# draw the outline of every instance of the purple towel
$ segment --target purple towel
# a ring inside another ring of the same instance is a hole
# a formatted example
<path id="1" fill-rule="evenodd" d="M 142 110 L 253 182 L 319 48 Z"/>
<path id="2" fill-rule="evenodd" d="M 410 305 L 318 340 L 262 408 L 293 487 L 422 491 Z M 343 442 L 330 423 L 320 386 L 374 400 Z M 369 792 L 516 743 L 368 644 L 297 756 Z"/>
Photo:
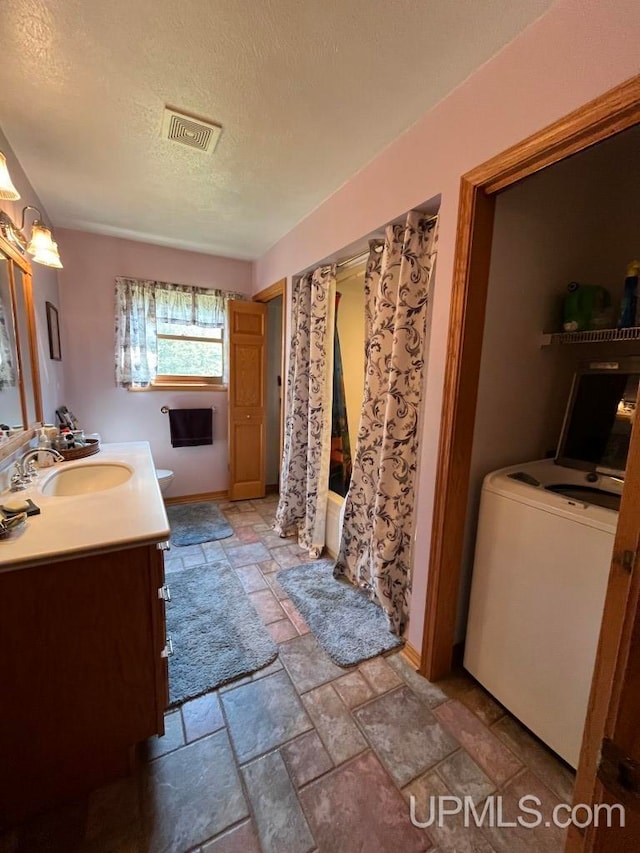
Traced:
<path id="1" fill-rule="evenodd" d="M 169 409 L 169 415 L 172 447 L 186 447 L 212 444 L 212 408 L 200 408 L 196 409 Z"/>

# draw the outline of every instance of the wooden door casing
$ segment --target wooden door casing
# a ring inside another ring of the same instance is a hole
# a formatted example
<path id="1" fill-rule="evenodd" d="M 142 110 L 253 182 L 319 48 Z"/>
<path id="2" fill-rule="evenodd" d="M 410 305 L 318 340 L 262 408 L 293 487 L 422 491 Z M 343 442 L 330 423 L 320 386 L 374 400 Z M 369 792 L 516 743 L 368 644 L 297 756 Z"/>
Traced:
<path id="1" fill-rule="evenodd" d="M 229 304 L 229 402 L 228 406 L 229 428 L 229 500 L 239 500 L 265 497 L 265 441 L 266 341 L 266 306 L 260 303 L 231 300 Z"/>
<path id="2" fill-rule="evenodd" d="M 581 761 L 576 782 L 574 802 L 597 803 L 621 803 L 625 809 L 625 826 L 591 826 L 584 837 L 577 829 L 570 829 L 567 851 L 591 851 L 599 853 L 635 853 L 640 847 L 640 791 L 627 791 L 618 782 L 618 769 L 615 762 L 606 762 L 602 747 L 607 739 L 626 760 L 640 768 L 640 648 L 640 557 L 640 424 L 637 419 L 633 429 L 611 568 L 583 741 Z"/>

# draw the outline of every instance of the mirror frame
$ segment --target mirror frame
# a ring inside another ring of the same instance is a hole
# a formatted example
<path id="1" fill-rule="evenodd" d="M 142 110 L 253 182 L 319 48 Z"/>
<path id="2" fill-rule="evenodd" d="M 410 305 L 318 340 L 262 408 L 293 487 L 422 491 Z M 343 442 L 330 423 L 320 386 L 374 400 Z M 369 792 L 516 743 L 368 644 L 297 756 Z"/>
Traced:
<path id="1" fill-rule="evenodd" d="M 20 388 L 20 396 L 24 428 L 22 432 L 10 438 L 0 446 L 0 459 L 7 456 L 23 443 L 33 437 L 36 427 L 42 423 L 43 414 L 38 355 L 31 266 L 28 260 L 21 255 L 14 246 L 0 235 L 0 249 L 10 262 L 8 267 L 9 273 L 9 284 L 12 302 L 11 308 L 15 331 Z M 20 285 L 14 272 L 14 265 L 18 267 L 22 273 L 22 282 L 28 334 L 28 340 L 22 342 L 17 315 L 16 290 Z M 25 350 L 29 351 L 31 363 L 31 374 L 35 412 L 35 421 L 28 422 L 28 404 L 24 380 L 23 357 Z"/>

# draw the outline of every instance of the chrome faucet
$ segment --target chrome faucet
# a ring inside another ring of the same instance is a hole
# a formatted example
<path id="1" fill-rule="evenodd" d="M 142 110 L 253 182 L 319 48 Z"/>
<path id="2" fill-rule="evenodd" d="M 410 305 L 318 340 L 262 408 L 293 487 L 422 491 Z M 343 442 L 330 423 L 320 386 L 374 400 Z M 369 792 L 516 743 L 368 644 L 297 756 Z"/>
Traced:
<path id="1" fill-rule="evenodd" d="M 34 448 L 25 452 L 15 464 L 15 471 L 11 478 L 11 491 L 17 491 L 26 489 L 31 482 L 37 475 L 37 473 L 32 460 L 41 453 L 48 453 L 52 455 L 55 461 L 64 461 L 64 457 L 57 451 L 51 448 Z"/>

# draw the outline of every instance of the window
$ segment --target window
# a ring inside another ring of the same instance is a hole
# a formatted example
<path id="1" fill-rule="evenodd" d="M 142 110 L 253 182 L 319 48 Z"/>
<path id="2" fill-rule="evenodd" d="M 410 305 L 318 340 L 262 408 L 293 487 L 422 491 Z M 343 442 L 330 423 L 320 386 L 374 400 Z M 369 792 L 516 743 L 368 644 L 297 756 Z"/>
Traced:
<path id="1" fill-rule="evenodd" d="M 188 326 L 171 323 L 158 323 L 157 340 L 157 372 L 153 385 L 180 384 L 222 384 L 224 376 L 224 330 L 220 328 L 207 328 L 193 324 Z"/>
<path id="2" fill-rule="evenodd" d="M 224 385 L 226 377 L 225 348 L 227 303 L 229 299 L 243 299 L 244 295 L 212 289 L 125 278 L 117 278 L 116 283 L 116 343 L 115 364 L 116 386 L 133 390 L 152 389 L 156 387 L 181 386 L 193 389 Z"/>

